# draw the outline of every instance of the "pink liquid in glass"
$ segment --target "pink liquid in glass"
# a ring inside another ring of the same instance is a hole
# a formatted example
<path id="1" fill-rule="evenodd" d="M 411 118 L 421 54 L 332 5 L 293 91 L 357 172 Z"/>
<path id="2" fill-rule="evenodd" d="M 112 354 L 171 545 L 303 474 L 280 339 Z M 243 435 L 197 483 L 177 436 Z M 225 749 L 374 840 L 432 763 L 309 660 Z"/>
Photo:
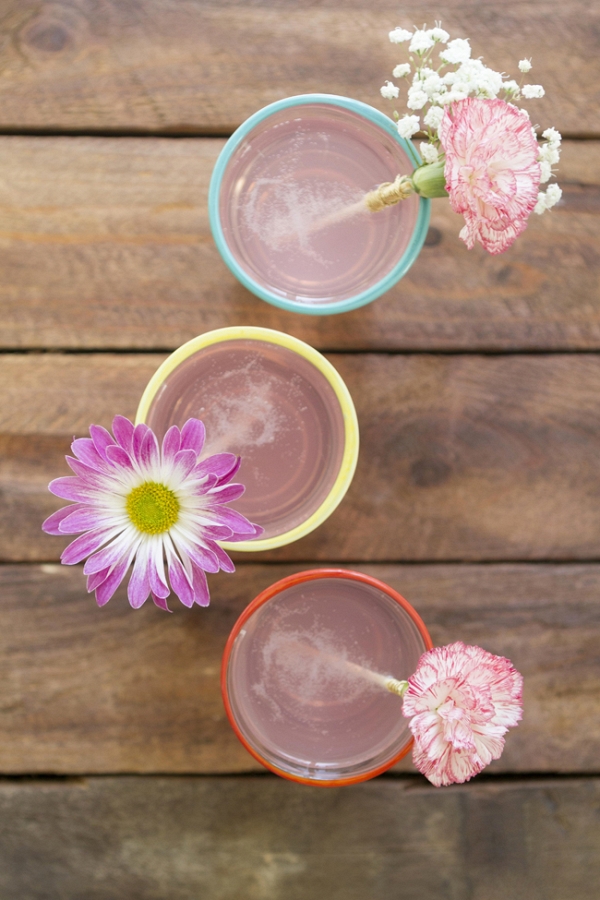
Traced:
<path id="1" fill-rule="evenodd" d="M 264 529 L 263 539 L 280 535 L 302 523 L 319 508 L 330 492 L 339 472 L 345 445 L 344 420 L 337 396 L 325 376 L 305 358 L 288 349 L 266 341 L 239 339 L 218 342 L 199 350 L 179 365 L 165 380 L 152 401 L 146 420 L 160 439 L 173 423 L 181 427 L 189 417 L 200 418 L 206 426 L 207 440 L 202 457 L 221 452 L 231 452 L 243 458 L 237 479 L 246 486 L 245 495 L 230 505 Z"/>
<path id="2" fill-rule="evenodd" d="M 393 181 L 398 174 L 411 174 L 415 166 L 395 139 L 375 124 L 351 111 L 317 103 L 280 111 L 259 124 L 233 154 L 222 180 L 220 215 L 225 240 L 238 263 L 254 281 L 280 297 L 308 304 L 323 304 L 356 296 L 384 278 L 403 257 L 416 224 L 420 202 L 417 195 L 374 214 L 365 209 L 345 219 L 342 213 L 383 182 Z M 339 216 L 339 220 L 326 224 L 325 219 Z"/>
<path id="3" fill-rule="evenodd" d="M 396 757 L 411 738 L 407 720 L 401 715 L 401 699 L 346 665 L 347 660 L 377 673 L 403 680 L 412 675 L 426 646 L 422 635 L 408 612 L 380 588 L 348 578 L 332 577 L 307 581 L 286 588 L 257 609 L 243 625 L 233 645 L 227 670 L 227 691 L 233 717 L 244 738 L 265 762 L 293 776 L 325 781 L 356 777 L 375 770 Z"/>

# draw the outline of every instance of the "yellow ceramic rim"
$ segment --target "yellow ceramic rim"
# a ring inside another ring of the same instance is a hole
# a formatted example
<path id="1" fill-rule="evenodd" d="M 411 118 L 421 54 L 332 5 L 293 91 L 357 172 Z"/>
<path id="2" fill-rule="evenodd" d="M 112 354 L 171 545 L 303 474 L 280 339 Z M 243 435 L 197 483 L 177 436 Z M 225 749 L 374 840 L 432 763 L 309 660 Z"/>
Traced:
<path id="1" fill-rule="evenodd" d="M 185 343 L 170 355 L 159 367 L 148 383 L 140 401 L 136 416 L 136 424 L 145 422 L 152 401 L 164 381 L 183 361 L 196 352 L 212 344 L 232 340 L 247 339 L 273 343 L 295 352 L 310 362 L 323 374 L 336 394 L 343 416 L 345 436 L 344 451 L 338 475 L 326 499 L 303 523 L 286 532 L 270 538 L 236 542 L 219 542 L 225 549 L 252 552 L 272 549 L 286 545 L 303 537 L 315 529 L 328 518 L 342 500 L 352 480 L 357 463 L 359 446 L 359 433 L 356 412 L 350 393 L 338 372 L 319 352 L 304 342 L 287 334 L 271 329 L 253 326 L 234 326 L 209 331 Z"/>

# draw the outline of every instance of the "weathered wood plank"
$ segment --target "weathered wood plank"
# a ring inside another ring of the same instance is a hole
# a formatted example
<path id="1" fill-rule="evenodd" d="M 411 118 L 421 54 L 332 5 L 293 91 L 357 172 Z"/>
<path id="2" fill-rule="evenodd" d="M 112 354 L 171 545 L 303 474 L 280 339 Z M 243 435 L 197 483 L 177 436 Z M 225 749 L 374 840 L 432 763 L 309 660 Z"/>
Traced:
<path id="1" fill-rule="evenodd" d="M 327 791 L 294 785 L 272 778 L 227 779 L 161 778 L 92 778 L 73 783 L 4 784 L 0 786 L 0 888 L 3 896 L 25 900 L 161 900 L 239 900 L 311 900 L 316 896 L 336 900 L 387 900 L 391 897 L 422 900 L 595 900 L 600 876 L 599 779 L 522 781 L 436 790 L 412 780 L 383 779 L 364 785 Z"/>
<path id="2" fill-rule="evenodd" d="M 210 173 L 224 141 L 209 139 L 0 138 L 0 263 L 3 275 L 0 285 L 0 348 L 174 348 L 202 331 L 226 325 L 253 323 L 288 331 L 320 348 L 402 350 L 600 349 L 600 285 L 597 274 L 600 248 L 600 143 L 566 143 L 560 173 L 566 199 L 550 215 L 533 216 L 527 231 L 508 253 L 494 258 L 479 247 L 469 252 L 458 237 L 460 222 L 445 200 L 434 201 L 429 244 L 406 277 L 384 297 L 353 313 L 328 317 L 303 316 L 274 309 L 242 288 L 221 261 L 211 237 L 207 214 L 207 195 Z"/>
<path id="3" fill-rule="evenodd" d="M 539 119 L 570 133 L 600 133 L 599 73 L 597 51 L 598 9 L 583 0 L 507 3 L 496 0 L 451 0 L 435 5 L 406 4 L 401 11 L 389 0 L 366 4 L 360 0 L 334 0 L 316 5 L 289 0 L 213 3 L 196 0 L 106 0 L 100 4 L 84 0 L 4 0 L 0 21 L 2 78 L 0 82 L 0 127 L 208 133 L 228 133 L 257 108 L 286 96 L 313 91 L 343 94 L 383 106 L 378 89 L 402 55 L 387 40 L 387 32 L 398 24 L 409 27 L 438 19 L 456 36 L 470 37 L 474 56 L 484 55 L 488 66 L 517 75 L 517 60 L 533 56 L 535 78 L 547 89 L 547 98 L 535 105 Z"/>
<path id="4" fill-rule="evenodd" d="M 471 356 L 336 354 L 331 356 L 355 399 L 363 443 L 354 482 L 342 504 L 326 523 L 301 541 L 262 557 L 280 560 L 346 560 L 351 561 L 581 559 L 597 559 L 600 521 L 597 437 L 600 427 L 600 357 L 595 355 Z M 41 533 L 40 520 L 61 504 L 45 490 L 49 479 L 68 472 L 62 457 L 74 435 L 85 435 L 91 420 L 109 426 L 117 412 L 133 416 L 144 386 L 163 356 L 23 354 L 0 357 L 0 434 L 4 443 L 0 461 L 0 485 L 4 500 L 0 508 L 0 551 L 2 560 L 50 561 L 59 557 L 64 541 Z"/>
<path id="5" fill-rule="evenodd" d="M 311 566 L 242 564 L 233 575 L 210 576 L 212 603 L 208 610 L 187 611 L 174 599 L 171 617 L 148 604 L 140 611 L 130 610 L 123 589 L 101 611 L 86 593 L 82 571 L 55 565 L 0 567 L 0 773 L 229 772 L 261 769 L 237 741 L 225 717 L 219 690 L 220 659 L 228 634 L 241 611 L 261 590 L 288 574 Z M 365 565 L 356 567 L 386 581 L 410 600 L 423 617 L 437 645 L 461 639 L 509 657 L 525 676 L 525 710 L 523 722 L 508 735 L 504 754 L 489 772 L 597 772 L 600 755 L 600 663 L 597 650 L 600 637 L 600 565 Z M 400 764 L 401 770 L 413 770 L 410 758 Z"/>

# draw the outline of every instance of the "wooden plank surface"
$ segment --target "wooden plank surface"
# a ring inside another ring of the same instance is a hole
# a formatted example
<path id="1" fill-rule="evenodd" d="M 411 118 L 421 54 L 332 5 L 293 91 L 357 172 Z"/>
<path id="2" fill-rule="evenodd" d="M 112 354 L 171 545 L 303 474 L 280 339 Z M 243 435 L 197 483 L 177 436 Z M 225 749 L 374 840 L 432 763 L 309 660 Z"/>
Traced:
<path id="1" fill-rule="evenodd" d="M 330 358 L 343 376 L 355 401 L 361 433 L 361 450 L 354 482 L 338 510 L 319 529 L 297 543 L 262 555 L 261 559 L 346 561 L 584 559 L 597 557 L 600 520 L 597 436 L 600 425 L 600 358 L 596 354 L 499 356 L 333 354 Z M 0 381 L 5 388 L 0 403 L 0 486 L 4 496 L 0 511 L 0 551 L 4 560 L 56 561 L 66 541 L 40 532 L 43 516 L 63 504 L 47 492 L 48 481 L 69 471 L 62 458 L 75 434 L 83 437 L 92 421 L 109 426 L 117 412 L 133 416 L 142 390 L 163 357 L 155 355 L 101 354 L 17 354 L 0 357 Z"/>
<path id="2" fill-rule="evenodd" d="M 51 565 L 0 566 L 0 773 L 233 772 L 261 769 L 235 738 L 222 707 L 219 685 L 220 660 L 228 634 L 241 611 L 262 590 L 282 577 L 310 566 L 243 564 L 234 575 L 210 576 L 212 603 L 208 610 L 187 611 L 174 599 L 171 616 L 147 604 L 140 612 L 129 609 L 123 588 L 101 611 L 87 594 L 81 569 Z M 362 565 L 356 567 L 385 581 L 411 601 L 430 629 L 434 644 L 441 645 L 460 639 L 509 657 L 525 677 L 525 715 L 520 727 L 509 733 L 504 754 L 488 772 L 597 772 L 600 755 L 600 663 L 597 650 L 600 637 L 600 566 L 596 564 L 564 565 Z M 400 764 L 401 770 L 413 770 L 410 758 Z"/>
<path id="3" fill-rule="evenodd" d="M 252 295 L 237 282 L 220 258 L 210 234 L 207 211 L 208 182 L 223 140 L 207 139 L 0 138 L 0 305 L 0 348 L 172 349 L 211 327 L 251 323 L 287 331 L 320 348 L 358 350 L 478 350 L 600 349 L 600 285 L 596 263 L 600 256 L 600 143 L 567 142 L 559 171 L 565 199 L 550 215 L 532 216 L 527 231 L 507 253 L 493 258 L 479 247 L 469 252 L 458 236 L 462 221 L 443 200 L 434 201 L 429 240 L 409 274 L 383 297 L 356 312 L 322 318 L 282 312 Z"/>
<path id="4" fill-rule="evenodd" d="M 378 89 L 404 55 L 387 41 L 387 32 L 398 24 L 409 27 L 438 19 L 456 36 L 471 38 L 474 57 L 483 55 L 492 68 L 518 75 L 517 60 L 533 56 L 535 81 L 544 84 L 548 96 L 534 106 L 539 119 L 569 134 L 600 134 L 599 71 L 597 49 L 598 8 L 582 0 L 507 3 L 500 0 L 461 0 L 399 6 L 387 0 L 365 4 L 359 0 L 333 0 L 316 4 L 294 0 L 213 3 L 196 0 L 139 0 L 133 4 L 114 0 L 92 3 L 87 0 L 4 0 L 1 12 L 0 127 L 11 129 L 71 129 L 200 133 L 228 133 L 250 114 L 267 103 L 291 95 L 315 91 L 347 95 L 383 107 Z"/>
<path id="5" fill-rule="evenodd" d="M 417 781 L 384 779 L 350 788 L 319 790 L 267 777 L 242 779 L 140 778 L 85 779 L 68 783 L 0 784 L 0 890 L 3 897 L 26 900 L 195 900 L 200 897 L 218 900 L 391 900 L 580 900 L 596 900 L 600 869 L 597 847 L 600 839 L 600 785 L 598 779 L 548 780 L 494 784 L 483 780 L 471 786 L 438 791 Z"/>

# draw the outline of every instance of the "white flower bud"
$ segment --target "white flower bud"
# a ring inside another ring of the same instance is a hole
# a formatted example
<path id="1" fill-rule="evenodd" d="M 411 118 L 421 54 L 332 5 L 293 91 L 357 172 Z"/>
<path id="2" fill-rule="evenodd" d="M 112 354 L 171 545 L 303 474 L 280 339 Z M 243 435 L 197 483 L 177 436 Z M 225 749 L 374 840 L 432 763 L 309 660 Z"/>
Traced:
<path id="1" fill-rule="evenodd" d="M 531 60 L 527 59 L 522 59 L 524 60 L 519 61 L 518 66 L 519 70 L 523 73 L 528 73 L 532 69 L 532 65 Z"/>

